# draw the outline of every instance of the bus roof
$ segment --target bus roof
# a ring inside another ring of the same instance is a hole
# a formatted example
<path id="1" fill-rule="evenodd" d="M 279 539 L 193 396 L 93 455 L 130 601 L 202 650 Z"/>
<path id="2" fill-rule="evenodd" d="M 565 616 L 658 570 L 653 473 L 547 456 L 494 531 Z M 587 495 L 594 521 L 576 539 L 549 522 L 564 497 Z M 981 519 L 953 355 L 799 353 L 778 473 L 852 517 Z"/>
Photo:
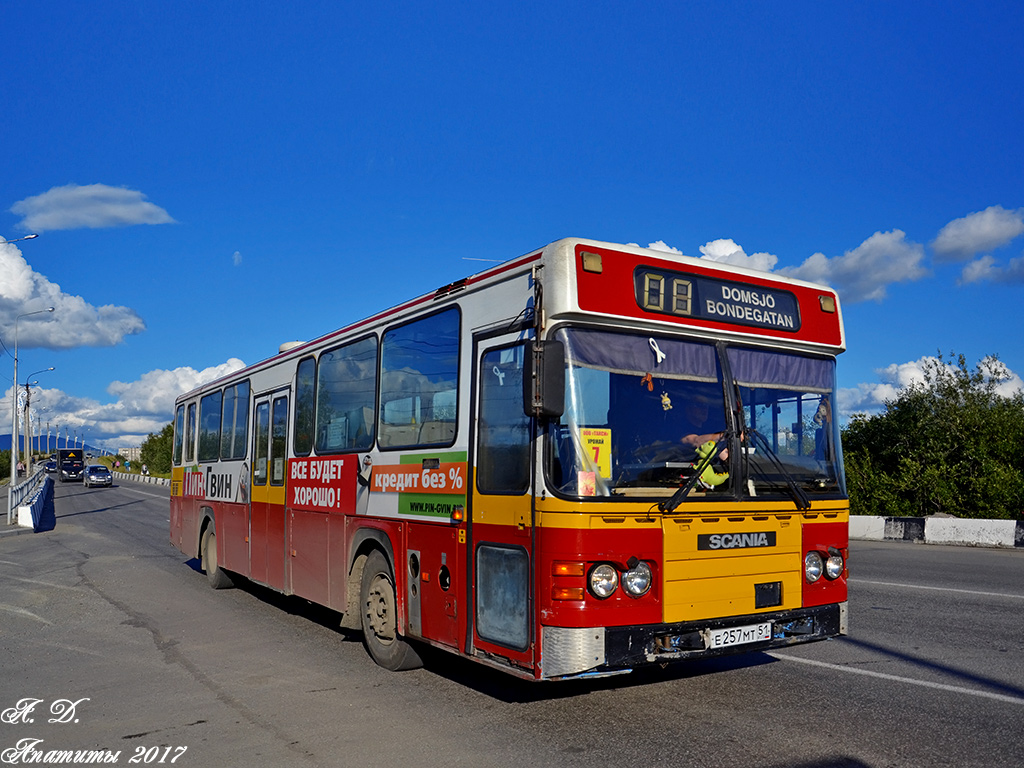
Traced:
<path id="1" fill-rule="evenodd" d="M 211 389 L 287 359 L 300 357 L 330 341 L 417 311 L 446 298 L 468 292 L 542 265 L 546 282 L 557 281 L 563 290 L 546 293 L 547 309 L 552 317 L 595 314 L 657 324 L 684 325 L 705 334 L 770 339 L 789 332 L 793 344 L 809 344 L 835 354 L 846 348 L 837 293 L 826 286 L 743 267 L 686 256 L 680 253 L 580 238 L 563 238 L 366 317 L 306 342 L 287 342 L 276 354 L 181 394 L 175 401 L 185 400 L 202 390 Z M 655 283 L 659 280 L 691 282 L 693 290 L 719 290 L 715 300 L 726 313 L 678 314 L 644 306 L 639 285 Z M 805 310 L 796 329 L 761 320 L 769 302 L 791 301 L 799 312 L 817 304 L 826 318 L 808 318 Z M 728 289 L 738 300 L 725 302 L 720 294 Z M 743 301 L 743 289 L 758 292 Z"/>

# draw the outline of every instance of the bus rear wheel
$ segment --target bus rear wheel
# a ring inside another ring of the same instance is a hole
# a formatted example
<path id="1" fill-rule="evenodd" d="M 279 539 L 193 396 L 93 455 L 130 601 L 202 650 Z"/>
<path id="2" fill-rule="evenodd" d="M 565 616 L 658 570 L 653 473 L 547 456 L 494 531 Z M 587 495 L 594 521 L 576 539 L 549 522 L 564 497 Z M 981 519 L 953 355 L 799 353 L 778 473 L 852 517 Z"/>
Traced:
<path id="1" fill-rule="evenodd" d="M 361 623 L 367 650 L 377 664 L 391 671 L 401 671 L 420 667 L 422 662 L 418 654 L 411 644 L 400 636 L 397 630 L 397 608 L 394 576 L 386 558 L 379 550 L 374 550 L 369 556 L 364 566 L 361 583 Z"/>
<path id="2" fill-rule="evenodd" d="M 218 565 L 217 556 L 216 536 L 212 522 L 203 534 L 201 550 L 201 565 L 206 574 L 209 585 L 215 589 L 222 589 L 232 587 L 233 583 L 231 577 Z"/>

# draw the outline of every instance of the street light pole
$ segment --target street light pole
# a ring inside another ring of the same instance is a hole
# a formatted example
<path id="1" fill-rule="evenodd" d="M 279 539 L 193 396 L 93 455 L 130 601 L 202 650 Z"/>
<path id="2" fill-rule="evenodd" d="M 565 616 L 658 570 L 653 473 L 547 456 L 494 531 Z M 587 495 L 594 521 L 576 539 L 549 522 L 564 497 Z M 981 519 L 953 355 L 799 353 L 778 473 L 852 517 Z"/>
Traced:
<path id="1" fill-rule="evenodd" d="M 31 425 L 29 419 L 29 405 L 30 393 L 29 386 L 38 384 L 38 381 L 31 382 L 25 381 L 25 398 L 22 407 L 22 411 L 19 417 L 19 432 L 24 434 L 19 434 L 19 459 L 25 467 L 27 474 L 30 463 L 30 457 L 29 459 L 31 436 Z"/>
<path id="2" fill-rule="evenodd" d="M 27 441 L 27 455 L 25 459 L 25 467 L 31 466 L 31 458 L 33 453 L 31 421 L 29 417 L 30 411 L 30 385 L 37 385 L 39 381 L 28 381 L 34 376 L 40 373 L 47 372 L 52 372 L 56 368 L 51 367 L 37 371 L 27 377 L 25 384 L 25 417 Z"/>
<path id="3" fill-rule="evenodd" d="M 10 477 L 10 483 L 8 493 L 8 525 L 12 524 L 14 517 L 13 505 L 14 495 L 14 488 L 17 483 L 16 465 L 15 456 L 16 448 L 19 437 L 17 400 L 18 384 L 18 322 L 23 317 L 55 311 L 54 306 L 49 308 L 16 315 L 14 323 L 15 328 L 13 357 L 14 363 L 12 385 L 12 433 Z M 36 236 L 27 236 L 18 240 L 31 239 Z"/>

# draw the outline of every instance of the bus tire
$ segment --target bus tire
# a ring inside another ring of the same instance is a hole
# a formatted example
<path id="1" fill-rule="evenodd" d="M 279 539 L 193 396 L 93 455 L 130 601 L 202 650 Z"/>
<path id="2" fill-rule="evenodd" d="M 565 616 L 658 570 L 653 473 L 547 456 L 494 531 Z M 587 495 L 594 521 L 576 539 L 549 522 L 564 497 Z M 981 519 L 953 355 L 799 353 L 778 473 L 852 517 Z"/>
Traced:
<path id="1" fill-rule="evenodd" d="M 201 565 L 206 574 L 209 585 L 214 589 L 222 589 L 232 587 L 233 583 L 231 577 L 224 570 L 219 567 L 217 559 L 216 535 L 212 524 L 204 531 L 201 550 Z"/>
<path id="2" fill-rule="evenodd" d="M 423 665 L 419 655 L 409 642 L 400 636 L 397 630 L 397 608 L 394 576 L 386 558 L 379 550 L 374 550 L 368 557 L 363 569 L 360 594 L 361 621 L 365 644 L 370 655 L 378 665 L 392 671 L 399 671 L 417 668 Z"/>

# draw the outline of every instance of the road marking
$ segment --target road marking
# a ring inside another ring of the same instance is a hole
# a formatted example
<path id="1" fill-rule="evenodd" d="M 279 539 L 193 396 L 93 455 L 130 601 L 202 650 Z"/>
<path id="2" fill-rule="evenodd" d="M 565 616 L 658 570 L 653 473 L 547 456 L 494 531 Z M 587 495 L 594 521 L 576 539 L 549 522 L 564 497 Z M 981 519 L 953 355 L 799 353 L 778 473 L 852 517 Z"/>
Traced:
<path id="1" fill-rule="evenodd" d="M 168 495 L 154 494 L 132 488 L 127 488 L 124 486 L 119 486 L 119 488 L 155 498 L 166 500 L 170 497 Z"/>
<path id="2" fill-rule="evenodd" d="M 925 687 L 949 692 L 960 693 L 1017 705 L 1024 705 L 1024 698 L 1016 697 L 957 686 L 926 681 L 873 671 L 792 656 L 782 655 L 774 652 L 770 652 L 766 654 L 778 660 L 791 661 L 841 672 L 871 677 Z"/>
<path id="3" fill-rule="evenodd" d="M 13 606 L 0 604 L 0 610 L 7 611 L 15 614 L 29 617 L 34 619 L 47 625 L 51 625 L 52 623 L 44 618 L 24 609 Z"/>
<path id="4" fill-rule="evenodd" d="M 49 588 L 70 590 L 75 591 L 79 589 L 79 586 L 75 585 L 64 585 L 40 580 L 9 576 L 8 579 L 17 582 L 33 584 L 38 584 Z"/>
<path id="5" fill-rule="evenodd" d="M 978 596 L 1007 598 L 1016 599 L 1024 599 L 1024 595 L 1004 593 L 989 592 L 930 586 L 856 579 L 850 579 L 851 583 L 858 583 L 882 586 L 917 589 L 965 594 Z"/>

